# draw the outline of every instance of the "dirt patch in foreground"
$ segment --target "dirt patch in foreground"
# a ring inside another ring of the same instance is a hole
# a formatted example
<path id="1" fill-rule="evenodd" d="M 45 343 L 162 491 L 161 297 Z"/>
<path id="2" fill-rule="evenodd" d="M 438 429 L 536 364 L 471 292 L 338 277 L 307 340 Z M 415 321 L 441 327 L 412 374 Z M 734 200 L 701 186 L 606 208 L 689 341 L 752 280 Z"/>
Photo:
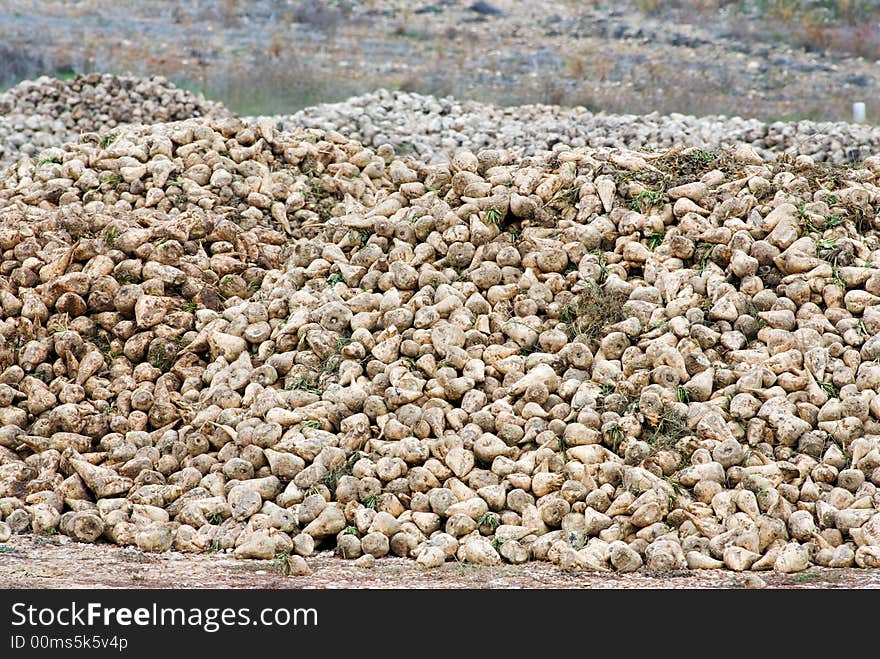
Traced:
<path id="1" fill-rule="evenodd" d="M 533 563 L 522 566 L 483 567 L 451 562 L 433 571 L 419 570 L 414 561 L 398 558 L 379 559 L 372 569 L 362 569 L 331 555 L 320 555 L 308 560 L 315 574 L 308 577 L 285 577 L 280 575 L 273 561 L 238 560 L 222 553 L 195 555 L 176 553 L 148 554 L 131 547 L 79 544 L 59 537 L 15 536 L 0 547 L 0 589 L 15 588 L 41 589 L 116 588 L 444 588 L 748 588 L 750 577 L 728 571 L 714 570 L 652 574 L 637 573 L 626 575 L 565 572 L 548 563 Z M 788 575 L 771 572 L 757 573 L 769 588 L 863 588 L 880 589 L 880 570 L 832 569 L 814 567 L 800 574 Z"/>

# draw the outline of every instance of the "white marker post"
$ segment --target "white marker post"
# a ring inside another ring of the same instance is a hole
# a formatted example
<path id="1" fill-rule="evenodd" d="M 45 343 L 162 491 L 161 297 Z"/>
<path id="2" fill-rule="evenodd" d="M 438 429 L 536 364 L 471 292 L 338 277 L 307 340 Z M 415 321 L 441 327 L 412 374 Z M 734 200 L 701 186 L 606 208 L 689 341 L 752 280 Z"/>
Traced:
<path id="1" fill-rule="evenodd" d="M 864 102 L 854 102 L 852 107 L 853 109 L 853 121 L 856 123 L 864 123 L 866 116 L 866 106 Z"/>

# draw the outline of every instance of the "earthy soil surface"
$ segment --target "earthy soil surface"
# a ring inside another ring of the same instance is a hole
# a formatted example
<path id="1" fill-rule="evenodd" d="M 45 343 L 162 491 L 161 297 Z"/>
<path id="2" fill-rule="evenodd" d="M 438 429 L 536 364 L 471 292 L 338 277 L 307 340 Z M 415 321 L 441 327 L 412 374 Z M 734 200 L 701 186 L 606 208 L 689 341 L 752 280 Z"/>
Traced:
<path id="1" fill-rule="evenodd" d="M 566 572 L 543 561 L 519 566 L 486 567 L 454 562 L 430 571 L 420 570 L 413 561 L 400 558 L 383 558 L 371 569 L 360 569 L 351 562 L 322 553 L 308 561 L 315 573 L 308 577 L 286 577 L 279 574 L 273 561 L 237 560 L 226 554 L 189 555 L 176 552 L 149 555 L 134 548 L 122 548 L 105 544 L 90 545 L 72 542 L 63 537 L 44 537 L 29 535 L 14 537 L 0 548 L 0 588 L 126 588 L 420 588 L 530 588 L 675 588 L 747 588 L 756 574 L 772 589 L 802 588 L 806 589 L 853 588 L 880 589 L 880 569 L 827 569 L 816 566 L 794 576 L 770 572 L 739 574 L 724 570 L 685 571 L 666 573 L 600 574 L 585 572 Z"/>
<path id="2" fill-rule="evenodd" d="M 336 101 L 380 86 L 510 104 L 540 102 L 627 113 L 737 114 L 765 119 L 798 118 L 849 120 L 852 102 L 875 98 L 878 78 L 875 52 L 869 48 L 864 57 L 853 57 L 847 43 L 873 44 L 873 36 L 833 26 L 835 39 L 818 37 L 803 47 L 791 39 L 808 15 L 799 13 L 782 23 L 762 14 L 734 13 L 735 6 L 700 12 L 666 10 L 648 15 L 637 10 L 638 2 L 531 1 L 505 0 L 477 4 L 468 0 L 373 0 L 369 2 L 202 0 L 184 3 L 162 0 L 146 3 L 111 0 L 9 0 L 0 6 L 0 86 L 44 73 L 106 71 L 166 75 L 246 114 L 284 114 L 317 102 Z M 878 109 L 869 102 L 868 118 L 876 121 Z"/>

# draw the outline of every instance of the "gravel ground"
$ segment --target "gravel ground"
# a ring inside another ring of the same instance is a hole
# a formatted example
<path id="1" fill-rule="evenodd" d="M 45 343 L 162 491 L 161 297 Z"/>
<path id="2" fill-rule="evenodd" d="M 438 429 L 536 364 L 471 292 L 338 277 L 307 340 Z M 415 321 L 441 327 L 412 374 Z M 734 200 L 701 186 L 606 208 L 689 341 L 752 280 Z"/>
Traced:
<path id="1" fill-rule="evenodd" d="M 770 572 L 737 574 L 725 570 L 679 571 L 667 573 L 599 574 L 584 572 L 567 572 L 547 563 L 531 563 L 520 566 L 485 567 L 453 562 L 431 571 L 420 570 L 413 561 L 400 558 L 388 558 L 377 561 L 374 568 L 366 570 L 354 566 L 352 562 L 321 554 L 308 560 L 315 573 L 307 577 L 284 577 L 277 573 L 272 561 L 237 560 L 226 554 L 191 555 L 172 552 L 158 555 L 104 544 L 90 545 L 72 542 L 64 537 L 16 536 L 0 548 L 0 588 L 57 589 L 99 588 L 149 589 L 158 588 L 290 588 L 298 589 L 381 588 L 457 589 L 470 588 L 534 589 L 595 588 L 637 589 L 644 588 L 748 588 L 757 575 L 772 589 L 815 589 L 848 588 L 880 589 L 880 570 L 811 568 L 794 576 Z"/>

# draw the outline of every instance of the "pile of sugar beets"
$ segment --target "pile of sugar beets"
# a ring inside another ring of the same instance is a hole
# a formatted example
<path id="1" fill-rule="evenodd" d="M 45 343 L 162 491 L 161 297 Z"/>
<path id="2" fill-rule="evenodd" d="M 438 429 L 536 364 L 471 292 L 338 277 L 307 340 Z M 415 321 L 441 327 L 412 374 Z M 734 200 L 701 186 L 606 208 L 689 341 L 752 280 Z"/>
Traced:
<path id="1" fill-rule="evenodd" d="M 389 142 L 398 152 L 416 154 L 419 159 L 430 162 L 446 162 L 455 151 L 502 147 L 521 157 L 530 156 L 553 150 L 558 143 L 570 146 L 614 147 L 633 150 L 696 147 L 713 150 L 733 144 L 749 144 L 764 158 L 773 158 L 780 153 L 808 155 L 818 162 L 848 164 L 880 152 L 880 126 L 839 122 L 791 121 L 768 122 L 736 116 L 699 116 L 676 114 L 616 114 L 550 105 L 500 106 L 468 100 L 380 89 L 342 102 L 308 107 L 294 114 L 272 117 L 282 129 L 306 127 L 337 131 L 372 148 Z"/>
<path id="2" fill-rule="evenodd" d="M 0 94 L 0 168 L 13 164 L 23 156 L 36 157 L 41 150 L 85 137 L 106 140 L 116 126 L 128 124 L 152 124 L 201 116 L 222 117 L 232 114 L 222 105 L 177 87 L 162 76 L 143 77 L 94 74 L 79 74 L 73 79 L 62 80 L 46 76 L 24 81 Z M 103 133 L 101 139 L 94 133 Z"/>
<path id="3" fill-rule="evenodd" d="M 295 571 L 309 571 L 303 559 L 327 548 L 366 564 L 385 555 L 410 556 L 429 569 L 454 559 L 484 565 L 545 560 L 567 569 L 634 571 L 718 568 L 796 572 L 814 565 L 880 567 L 880 236 L 878 224 L 880 157 L 847 168 L 818 164 L 806 155 L 765 161 L 748 145 L 717 151 L 682 149 L 656 153 L 582 147 L 519 160 L 501 149 L 457 153 L 448 163 L 427 165 L 384 145 L 372 150 L 329 130 L 278 131 L 272 120 L 198 119 L 123 128 L 22 159 L 0 176 L 0 543 L 14 533 L 63 533 L 80 542 L 108 541 L 152 551 L 232 551 L 236 557 L 266 559 L 290 554 Z"/>

